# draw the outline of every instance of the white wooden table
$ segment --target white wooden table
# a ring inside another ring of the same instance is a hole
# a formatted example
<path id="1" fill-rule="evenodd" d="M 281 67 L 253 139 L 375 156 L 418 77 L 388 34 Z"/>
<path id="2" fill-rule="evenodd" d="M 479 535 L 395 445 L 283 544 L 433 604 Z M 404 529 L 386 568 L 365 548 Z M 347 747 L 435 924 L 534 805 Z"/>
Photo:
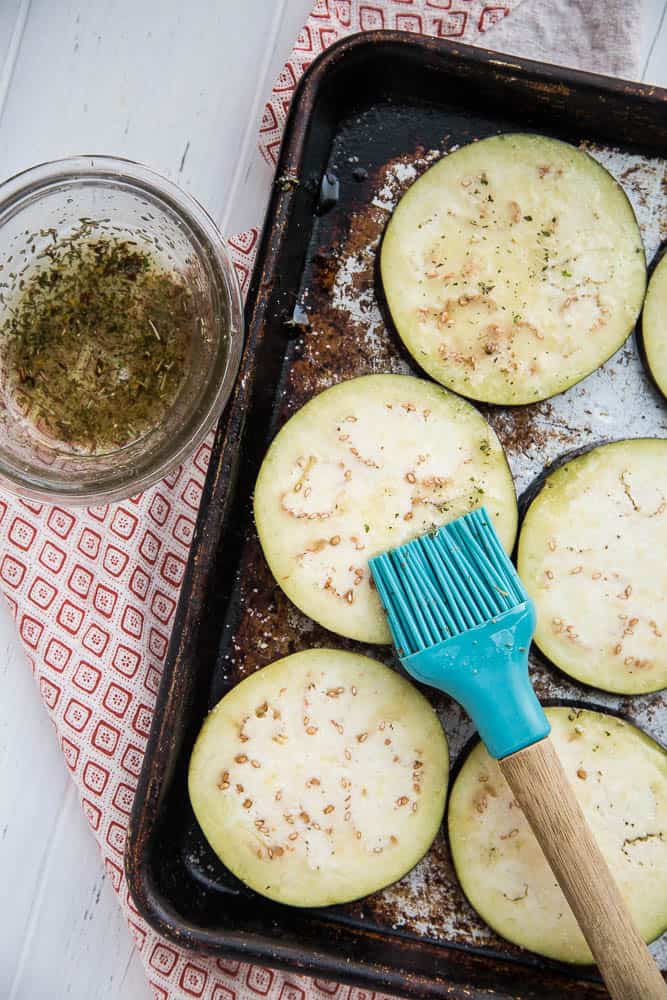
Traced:
<path id="1" fill-rule="evenodd" d="M 307 0 L 121 0 L 0 0 L 0 179 L 37 162 L 79 152 L 105 152 L 144 161 L 181 183 L 207 206 L 224 232 L 233 233 L 260 222 L 271 174 L 255 157 L 256 128 L 263 101 L 313 1 Z M 150 993 L 110 886 L 105 882 L 95 847 L 4 602 L 0 599 L 0 995 L 3 1000 L 149 1000 Z M 645 0 L 642 76 L 647 81 L 667 86 L 667 0 Z"/>

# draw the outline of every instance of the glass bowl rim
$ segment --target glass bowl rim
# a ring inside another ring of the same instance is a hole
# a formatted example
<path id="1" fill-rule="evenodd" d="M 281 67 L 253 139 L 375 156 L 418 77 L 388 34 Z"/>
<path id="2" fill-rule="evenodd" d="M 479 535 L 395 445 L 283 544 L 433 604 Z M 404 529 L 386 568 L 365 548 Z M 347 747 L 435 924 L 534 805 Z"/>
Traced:
<path id="1" fill-rule="evenodd" d="M 0 183 L 0 234 L 7 211 L 21 206 L 21 202 L 60 183 L 83 183 L 96 180 L 110 182 L 125 181 L 129 189 L 149 194 L 157 203 L 161 203 L 202 237 L 215 265 L 216 276 L 220 277 L 231 318 L 224 372 L 206 410 L 199 419 L 192 433 L 175 449 L 156 451 L 155 462 L 140 475 L 127 475 L 122 485 L 110 474 L 108 486 L 102 482 L 82 489 L 72 489 L 72 483 L 63 478 L 62 484 L 43 479 L 32 470 L 25 473 L 9 464 L 0 451 L 0 484 L 17 497 L 76 506 L 86 506 L 112 502 L 136 496 L 163 478 L 189 455 L 194 454 L 212 428 L 230 397 L 239 370 L 244 338 L 243 305 L 241 291 L 229 249 L 213 218 L 197 199 L 154 169 L 136 160 L 103 154 L 80 154 L 42 162 L 15 173 Z M 92 466 L 97 456 L 90 456 Z"/>

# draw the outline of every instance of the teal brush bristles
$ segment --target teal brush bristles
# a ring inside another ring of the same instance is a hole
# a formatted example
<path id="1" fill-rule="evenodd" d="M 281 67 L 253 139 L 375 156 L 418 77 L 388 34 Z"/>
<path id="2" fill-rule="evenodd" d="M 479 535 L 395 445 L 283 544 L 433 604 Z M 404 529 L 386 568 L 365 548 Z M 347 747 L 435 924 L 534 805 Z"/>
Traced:
<path id="1" fill-rule="evenodd" d="M 493 757 L 503 757 L 548 735 L 549 725 L 529 682 L 527 666 L 528 650 L 535 625 L 534 608 L 484 509 L 479 509 L 440 528 L 436 534 L 423 536 L 370 560 L 372 574 L 387 615 L 395 646 L 405 669 L 417 679 L 449 693 L 466 707 Z"/>
<path id="2" fill-rule="evenodd" d="M 485 511 L 479 509 L 441 528 L 436 534 L 423 536 L 371 560 L 371 567 L 377 588 L 388 615 L 393 638 L 400 655 L 409 655 L 479 625 L 529 599 Z"/>

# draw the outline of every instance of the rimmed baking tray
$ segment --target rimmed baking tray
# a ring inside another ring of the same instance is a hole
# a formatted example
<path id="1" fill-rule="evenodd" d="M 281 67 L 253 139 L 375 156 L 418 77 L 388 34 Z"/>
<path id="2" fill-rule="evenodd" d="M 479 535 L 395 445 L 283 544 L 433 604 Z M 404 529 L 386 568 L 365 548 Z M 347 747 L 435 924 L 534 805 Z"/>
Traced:
<path id="1" fill-rule="evenodd" d="M 384 324 L 374 290 L 375 251 L 394 204 L 411 181 L 434 160 L 456 146 L 499 131 L 537 131 L 583 145 L 618 177 L 634 203 L 650 258 L 667 228 L 667 92 L 658 89 L 566 70 L 401 32 L 373 32 L 338 41 L 309 68 L 294 98 L 247 303 L 247 342 L 235 393 L 218 428 L 193 545 L 129 830 L 125 867 L 136 906 L 156 930 L 186 946 L 237 959 L 248 959 L 416 997 L 489 998 L 588 998 L 607 995 L 593 973 L 563 966 L 524 952 L 495 936 L 468 906 L 454 875 L 445 838 L 440 836 L 427 857 L 402 882 L 356 904 L 314 911 L 289 909 L 260 898 L 238 883 L 211 854 L 196 824 L 187 798 L 186 775 L 190 750 L 206 712 L 239 678 L 279 657 L 310 646 L 333 645 L 391 659 L 390 650 L 343 641 L 302 616 L 277 589 L 260 552 L 251 518 L 252 488 L 266 446 L 279 426 L 313 394 L 342 379 L 370 372 L 415 372 L 413 363 Z M 559 454 L 604 438 L 667 434 L 667 408 L 643 371 L 632 339 L 603 368 L 556 399 L 526 407 L 485 409 L 507 450 L 519 491 Z M 664 742 L 667 719 L 663 694 L 623 699 L 588 690 L 557 674 L 534 655 L 533 677 L 544 700 L 574 701 L 620 712 Z M 455 764 L 473 730 L 463 711 L 443 696 L 429 693 L 442 717 Z M 657 945 L 659 960 L 667 967 L 667 948 Z"/>

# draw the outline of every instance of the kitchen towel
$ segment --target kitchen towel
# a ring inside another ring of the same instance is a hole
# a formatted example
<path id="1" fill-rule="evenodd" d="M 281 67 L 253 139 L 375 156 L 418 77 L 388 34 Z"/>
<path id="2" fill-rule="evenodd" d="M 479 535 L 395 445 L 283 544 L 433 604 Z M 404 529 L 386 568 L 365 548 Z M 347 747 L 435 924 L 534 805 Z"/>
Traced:
<path id="1" fill-rule="evenodd" d="M 44 702 L 51 715 L 65 760 L 79 791 L 82 808 L 99 845 L 107 876 L 118 894 L 157 1000 L 196 998 L 207 1000 L 318 1000 L 369 1000 L 378 993 L 188 952 L 157 936 L 138 915 L 128 894 L 123 871 L 125 836 L 210 454 L 210 438 L 191 459 L 150 490 L 121 503 L 79 510 L 0 496 L 0 584 L 8 600 Z M 517 0 L 496 6 L 474 0 L 320 0 L 313 10 L 265 106 L 258 142 L 266 161 L 275 165 L 289 105 L 299 78 L 313 59 L 339 37 L 363 30 L 390 28 L 437 35 L 505 51 L 628 76 L 637 75 L 640 0 L 591 4 L 584 0 Z M 242 289 L 247 289 L 259 233 L 255 229 L 228 239 Z"/>

